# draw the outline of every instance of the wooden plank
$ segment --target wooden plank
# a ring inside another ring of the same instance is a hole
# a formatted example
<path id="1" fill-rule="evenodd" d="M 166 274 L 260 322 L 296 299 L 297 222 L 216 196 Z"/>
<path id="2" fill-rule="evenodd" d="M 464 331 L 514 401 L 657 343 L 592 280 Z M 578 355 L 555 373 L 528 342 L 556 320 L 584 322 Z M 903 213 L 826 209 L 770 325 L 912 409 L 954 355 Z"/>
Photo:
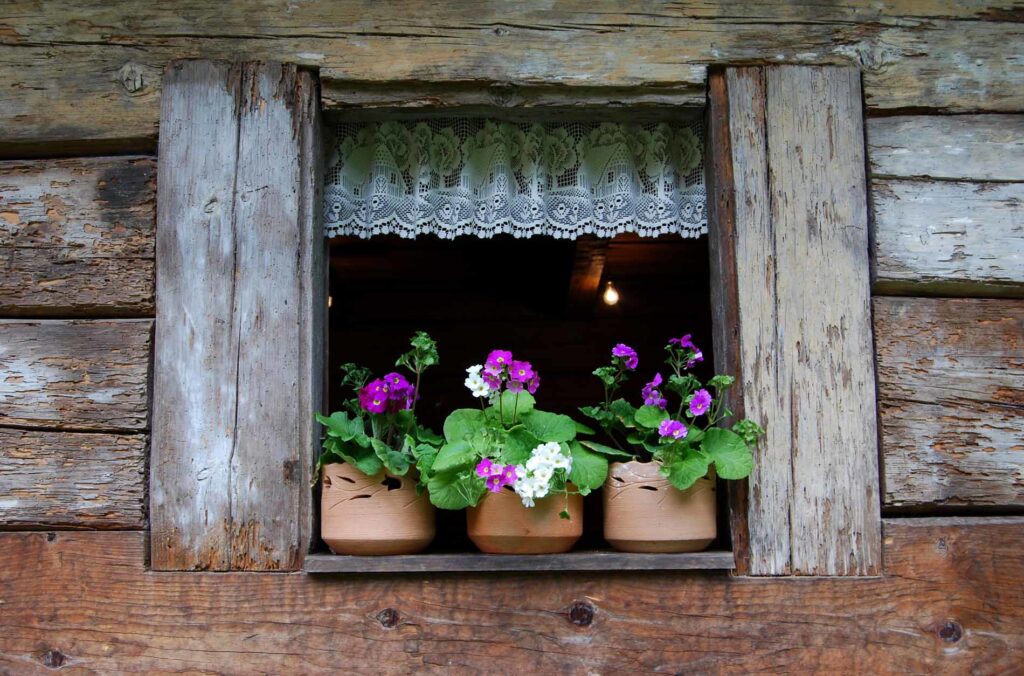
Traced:
<path id="1" fill-rule="evenodd" d="M 1024 181 L 1024 114 L 1008 115 L 961 115 L 951 116 L 917 115 L 884 117 L 869 119 L 866 127 L 870 168 L 873 176 L 900 177 L 923 177 L 943 179 L 981 181 Z"/>
<path id="2" fill-rule="evenodd" d="M 104 316 L 151 315 L 153 311 L 153 247 L 155 208 L 155 160 L 147 157 L 83 158 L 26 162 L 0 162 L 0 312 L 7 316 Z"/>
<path id="3" fill-rule="evenodd" d="M 284 0 L 223 3 L 214 7 L 199 2 L 151 3 L 136 1 L 89 7 L 69 0 L 46 3 L 45 12 L 30 0 L 11 3 L 0 24 L 0 154 L 37 152 L 37 144 L 91 141 L 102 147 L 153 147 L 158 119 L 159 75 L 170 60 L 188 58 L 259 59 L 293 62 L 320 70 L 328 104 L 363 103 L 441 105 L 453 99 L 449 82 L 466 91 L 455 104 L 531 105 L 551 99 L 558 105 L 581 98 L 598 105 L 622 100 L 624 91 L 647 100 L 703 100 L 707 64 L 752 63 L 846 64 L 863 69 L 867 106 L 876 109 L 936 108 L 951 111 L 1017 111 L 1024 108 L 1024 75 L 1013 47 L 1024 37 L 1014 0 L 959 3 L 906 0 L 881 5 L 869 2 L 825 8 L 778 1 L 728 5 L 697 0 L 669 5 L 653 0 L 632 3 L 627 12 L 617 0 L 574 0 L 547 7 L 523 4 L 478 7 L 469 21 L 462 5 L 401 3 L 377 9 L 346 3 L 295 5 Z M 382 83 L 397 83 L 398 92 L 374 93 Z M 585 89 L 579 96 L 559 92 L 567 86 Z"/>
<path id="4" fill-rule="evenodd" d="M 87 321 L 83 320 L 0 320 L 0 425 L 59 430 L 100 431 L 142 431 L 148 427 L 148 376 L 152 328 L 152 320 Z"/>
<path id="5" fill-rule="evenodd" d="M 318 554 L 307 556 L 304 567 L 305 572 L 313 574 L 346 573 L 362 574 L 383 573 L 553 571 L 601 571 L 620 570 L 643 571 L 688 570 L 731 570 L 734 565 L 732 552 L 713 551 L 681 554 L 633 554 L 617 552 L 574 552 L 565 554 L 541 555 L 434 554 L 378 557 L 368 556 L 339 556 L 328 554 Z"/>
<path id="6" fill-rule="evenodd" d="M 876 179 L 872 184 L 872 202 L 874 213 L 874 291 L 883 294 L 946 294 L 988 296 L 1024 296 L 1024 183 L 991 183 Z"/>
<path id="7" fill-rule="evenodd" d="M 157 258 L 158 279 L 151 510 L 153 529 L 152 563 L 155 569 L 296 569 L 309 544 L 311 511 L 308 485 L 316 439 L 312 415 L 319 407 L 322 385 L 319 373 L 323 306 L 323 241 L 316 216 L 319 157 L 318 93 L 312 77 L 293 68 L 272 64 L 230 65 L 205 61 L 174 63 L 166 75 L 159 171 Z"/>
<path id="8" fill-rule="evenodd" d="M 170 671 L 309 673 L 337 669 L 341 658 L 346 671 L 443 672 L 490 672 L 496 667 L 517 673 L 772 672 L 873 673 L 882 670 L 895 673 L 999 673 L 1016 671 L 1024 644 L 1024 558 L 1020 557 L 1024 520 L 1017 518 L 888 520 L 885 526 L 886 577 L 754 580 L 707 572 L 617 573 L 533 573 L 385 576 L 355 576 L 327 579 L 312 576 L 150 572 L 144 567 L 145 533 L 0 533 L 0 584 L 4 610 L 0 618 L 0 669 L 17 672 L 42 671 L 47 664 L 93 672 Z"/>
<path id="9" fill-rule="evenodd" d="M 1024 300 L 876 298 L 874 302 L 885 504 L 890 507 L 1024 507 L 1024 367 Z"/>
<path id="10" fill-rule="evenodd" d="M 146 524 L 144 505 L 147 438 L 142 435 L 124 435 L 45 432 L 0 428 L 0 528 L 144 528 Z"/>

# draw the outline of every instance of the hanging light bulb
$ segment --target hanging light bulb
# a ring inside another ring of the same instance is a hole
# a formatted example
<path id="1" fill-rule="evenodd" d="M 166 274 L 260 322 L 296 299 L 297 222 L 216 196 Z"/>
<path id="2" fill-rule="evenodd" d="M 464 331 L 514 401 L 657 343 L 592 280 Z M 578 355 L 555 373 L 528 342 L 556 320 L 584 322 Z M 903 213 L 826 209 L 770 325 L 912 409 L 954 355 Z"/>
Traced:
<path id="1" fill-rule="evenodd" d="M 615 305 L 619 302 L 620 298 L 619 292 L 614 286 L 611 281 L 608 281 L 602 297 L 605 304 L 611 306 Z"/>

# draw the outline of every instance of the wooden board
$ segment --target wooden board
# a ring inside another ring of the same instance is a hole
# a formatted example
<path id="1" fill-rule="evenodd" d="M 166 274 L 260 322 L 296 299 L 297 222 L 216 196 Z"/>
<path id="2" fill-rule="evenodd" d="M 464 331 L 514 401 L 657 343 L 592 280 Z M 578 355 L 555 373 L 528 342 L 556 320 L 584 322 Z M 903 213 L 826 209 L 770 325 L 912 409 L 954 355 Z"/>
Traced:
<path id="1" fill-rule="evenodd" d="M 872 184 L 875 233 L 873 248 L 875 263 L 874 291 L 881 294 L 930 294 L 984 296 L 1024 296 L 1024 187 L 1024 183 L 993 183 L 876 179 Z"/>
<path id="2" fill-rule="evenodd" d="M 328 104 L 365 103 L 428 105 L 466 102 L 503 106 L 554 99 L 559 104 L 587 99 L 591 104 L 622 101 L 624 93 L 646 100 L 703 101 L 707 64 L 754 63 L 845 64 L 863 68 L 867 106 L 878 109 L 936 108 L 953 111 L 1015 111 L 1024 108 L 1024 75 L 1012 46 L 1024 39 L 1015 0 L 962 3 L 904 0 L 883 6 L 868 1 L 827 8 L 783 2 L 723 4 L 697 0 L 670 5 L 654 0 L 631 3 L 627 11 L 617 0 L 573 1 L 545 7 L 527 3 L 477 6 L 470 20 L 461 4 L 397 3 L 378 8 L 349 3 L 230 2 L 214 6 L 196 0 L 167 3 L 133 2 L 87 6 L 67 0 L 46 3 L 44 11 L 30 0 L 10 4 L 0 24 L 0 153 L 40 153 L 39 144 L 92 142 L 104 148 L 153 147 L 158 122 L 160 74 L 169 61 L 183 58 L 262 59 L 297 63 L 320 70 Z M 399 92 L 379 91 L 381 83 L 397 84 Z M 454 83 L 465 92 L 454 98 L 446 83 Z M 566 95 L 565 87 L 578 87 L 588 91 Z"/>
<path id="3" fill-rule="evenodd" d="M 155 212 L 155 160 L 147 157 L 46 160 L 30 162 L 0 162 L 0 313 L 6 316 L 36 316 L 40 317 L 153 315 L 153 243 Z"/>
<path id="4" fill-rule="evenodd" d="M 309 544 L 311 516 L 309 480 L 316 443 L 313 412 L 319 408 L 323 297 L 322 238 L 316 216 L 319 162 L 316 88 L 310 75 L 277 64 L 229 64 L 196 61 L 173 64 L 167 72 L 160 148 L 157 247 L 157 334 L 151 488 L 152 562 L 155 569 L 297 569 Z"/>
<path id="5" fill-rule="evenodd" d="M 152 320 L 114 320 L 108 321 L 64 320 L 0 320 L 0 426 L 18 426 L 41 429 L 120 432 L 137 432 L 148 428 L 148 379 L 152 326 Z"/>
<path id="6" fill-rule="evenodd" d="M 222 673 L 409 672 L 627 673 L 662 672 L 997 673 L 1016 671 L 1024 644 L 1024 596 L 1021 591 L 1024 522 L 1021 518 L 889 520 L 885 528 L 886 576 L 842 579 L 752 579 L 705 572 L 619 573 L 538 573 L 320 577 L 239 573 L 159 573 L 146 571 L 144 533 L 0 533 L 0 670 L 25 673 L 56 666 L 85 671 L 198 671 Z"/>
<path id="7" fill-rule="evenodd" d="M 144 504 L 147 437 L 143 435 L 125 435 L 45 432 L 0 428 L 0 528 L 144 528 L 146 524 Z"/>
<path id="8" fill-rule="evenodd" d="M 1024 391 L 1024 300 L 876 298 L 874 303 L 885 505 L 911 508 L 1024 507 Z"/>
<path id="9" fill-rule="evenodd" d="M 873 118 L 867 124 L 868 157 L 872 175 L 876 177 L 920 177 L 988 182 L 995 181 L 1024 182 L 1024 114 L 1009 115 L 973 115 L 939 116 L 916 115 Z"/>

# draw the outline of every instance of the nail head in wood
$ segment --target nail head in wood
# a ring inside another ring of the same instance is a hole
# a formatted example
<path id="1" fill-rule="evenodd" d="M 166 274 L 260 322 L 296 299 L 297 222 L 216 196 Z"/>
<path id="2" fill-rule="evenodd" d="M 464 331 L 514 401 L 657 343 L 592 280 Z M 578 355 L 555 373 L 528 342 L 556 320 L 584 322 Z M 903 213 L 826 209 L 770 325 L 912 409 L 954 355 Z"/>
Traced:
<path id="1" fill-rule="evenodd" d="M 387 608 L 380 611 L 376 616 L 376 618 L 384 629 L 393 629 L 398 625 L 400 617 L 397 611 L 392 608 Z"/>
<path id="2" fill-rule="evenodd" d="M 963 628 L 957 621 L 950 620 L 941 625 L 938 631 L 938 636 L 944 641 L 948 643 L 955 643 L 959 642 L 963 635 Z"/>
<path id="3" fill-rule="evenodd" d="M 577 626 L 583 627 L 590 626 L 592 623 L 596 609 L 591 603 L 584 601 L 574 601 L 569 607 L 567 614 L 568 620 Z"/>

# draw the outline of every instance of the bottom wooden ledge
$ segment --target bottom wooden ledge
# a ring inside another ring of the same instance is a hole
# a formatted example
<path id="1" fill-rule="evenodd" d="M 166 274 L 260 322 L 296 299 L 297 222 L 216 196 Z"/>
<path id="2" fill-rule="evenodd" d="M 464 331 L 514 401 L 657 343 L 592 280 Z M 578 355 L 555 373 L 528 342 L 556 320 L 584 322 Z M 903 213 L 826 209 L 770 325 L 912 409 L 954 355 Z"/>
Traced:
<path id="1" fill-rule="evenodd" d="M 349 556 L 326 554 L 314 554 L 306 557 L 304 569 L 308 574 L 455 572 L 546 571 L 597 571 L 610 572 L 626 570 L 668 571 L 673 570 L 731 570 L 735 567 L 733 553 L 729 551 L 714 551 L 674 554 L 646 554 L 592 551 L 544 555 L 503 555 L 448 553 L 387 556 Z"/>

